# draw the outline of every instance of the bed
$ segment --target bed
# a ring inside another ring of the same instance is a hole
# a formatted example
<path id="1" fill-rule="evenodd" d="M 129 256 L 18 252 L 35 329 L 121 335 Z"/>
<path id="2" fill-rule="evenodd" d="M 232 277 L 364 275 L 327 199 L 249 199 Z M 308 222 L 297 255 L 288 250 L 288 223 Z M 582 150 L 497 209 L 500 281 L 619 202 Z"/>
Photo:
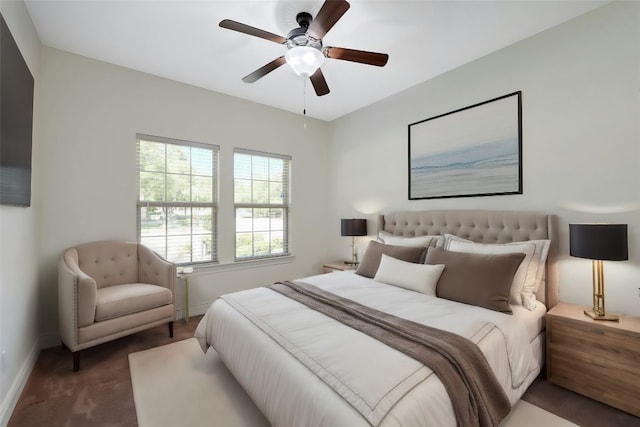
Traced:
<path id="1" fill-rule="evenodd" d="M 225 295 L 214 302 L 197 327 L 196 335 L 205 352 L 211 345 L 217 351 L 225 364 L 273 426 L 454 426 L 459 423 L 449 394 L 433 370 L 405 354 L 271 289 L 264 287 Z M 525 292 L 517 306 L 508 298 L 509 314 L 447 299 L 378 281 L 379 274 L 371 278 L 351 272 L 337 272 L 304 278 L 297 281 L 400 318 L 463 336 L 477 345 L 511 405 L 517 402 L 539 373 L 544 361 L 544 315 L 558 300 L 556 264 L 558 251 L 557 217 L 534 212 L 450 210 L 388 213 L 379 217 L 377 237 L 396 243 L 414 242 L 425 236 L 440 236 L 433 245 L 445 246 L 458 239 L 460 248 L 466 245 L 501 253 L 505 246 L 545 242 L 544 264 L 538 270 L 533 300 L 526 303 Z M 451 254 L 439 248 L 427 250 L 426 255 L 442 253 Z M 494 255 L 501 259 L 507 255 Z"/>

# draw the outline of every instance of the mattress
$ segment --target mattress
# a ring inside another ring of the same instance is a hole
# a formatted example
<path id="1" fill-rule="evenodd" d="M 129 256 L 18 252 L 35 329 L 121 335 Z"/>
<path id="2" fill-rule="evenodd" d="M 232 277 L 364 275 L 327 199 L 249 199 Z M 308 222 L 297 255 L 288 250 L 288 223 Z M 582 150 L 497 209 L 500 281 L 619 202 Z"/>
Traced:
<path id="1" fill-rule="evenodd" d="M 205 351 L 212 345 L 238 381 L 274 426 L 304 425 L 309 426 L 339 425 L 358 426 L 455 426 L 456 422 L 449 396 L 436 375 L 427 367 L 397 351 L 269 289 L 258 288 L 227 295 L 213 303 L 197 327 L 196 336 Z M 544 315 L 546 311 L 542 305 L 532 312 L 513 306 L 513 316 L 451 301 L 380 283 L 349 272 L 335 272 L 299 280 L 382 311 L 467 337 L 478 345 L 512 404 L 517 401 L 539 373 L 542 365 Z"/>

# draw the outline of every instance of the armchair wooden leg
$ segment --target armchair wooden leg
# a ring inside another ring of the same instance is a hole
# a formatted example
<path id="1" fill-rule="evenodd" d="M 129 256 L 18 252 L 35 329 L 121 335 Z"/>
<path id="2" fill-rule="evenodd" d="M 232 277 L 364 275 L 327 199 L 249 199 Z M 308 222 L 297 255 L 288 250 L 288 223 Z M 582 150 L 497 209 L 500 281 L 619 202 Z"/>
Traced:
<path id="1" fill-rule="evenodd" d="M 74 372 L 78 372 L 79 371 L 80 363 L 80 351 L 75 351 L 77 352 L 72 352 L 73 360 L 73 370 Z"/>
<path id="2" fill-rule="evenodd" d="M 174 334 L 173 330 L 173 326 L 174 322 L 172 321 L 171 320 L 168 324 L 170 338 L 173 338 Z"/>

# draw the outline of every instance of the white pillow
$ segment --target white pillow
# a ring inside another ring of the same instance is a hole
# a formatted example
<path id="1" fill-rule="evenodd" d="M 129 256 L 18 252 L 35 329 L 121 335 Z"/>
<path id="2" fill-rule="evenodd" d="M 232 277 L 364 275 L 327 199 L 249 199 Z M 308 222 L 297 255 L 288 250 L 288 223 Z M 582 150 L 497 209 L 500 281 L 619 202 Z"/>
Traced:
<path id="1" fill-rule="evenodd" d="M 399 260 L 382 253 L 381 261 L 375 276 L 374 280 L 379 282 L 388 284 L 423 293 L 432 296 L 436 296 L 435 290 L 439 279 L 445 267 L 445 264 L 430 265 L 413 263 Z"/>
<path id="2" fill-rule="evenodd" d="M 441 236 L 422 236 L 410 237 L 396 236 L 382 230 L 378 235 L 378 239 L 383 243 L 389 245 L 411 247 L 434 247 L 445 239 Z"/>
<path id="3" fill-rule="evenodd" d="M 550 240 L 535 240 L 498 244 L 489 244 L 477 243 L 455 236 L 447 234 L 445 238 L 445 249 L 459 252 L 493 254 L 500 254 L 518 252 L 526 254 L 514 276 L 510 293 L 510 303 L 523 306 L 530 310 L 534 310 L 536 306 L 536 293 L 542 280 L 545 270 L 545 266 L 550 244 Z"/>

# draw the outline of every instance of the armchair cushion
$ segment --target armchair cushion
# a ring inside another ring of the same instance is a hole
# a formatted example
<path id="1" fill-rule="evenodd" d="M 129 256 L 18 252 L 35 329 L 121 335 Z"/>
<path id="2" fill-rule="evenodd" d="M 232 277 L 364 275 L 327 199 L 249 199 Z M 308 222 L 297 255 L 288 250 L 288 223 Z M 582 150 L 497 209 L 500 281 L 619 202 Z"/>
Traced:
<path id="1" fill-rule="evenodd" d="M 95 321 L 102 321 L 135 313 L 166 305 L 171 304 L 173 296 L 171 290 L 161 286 L 141 283 L 128 284 L 111 286 L 98 289 Z"/>

